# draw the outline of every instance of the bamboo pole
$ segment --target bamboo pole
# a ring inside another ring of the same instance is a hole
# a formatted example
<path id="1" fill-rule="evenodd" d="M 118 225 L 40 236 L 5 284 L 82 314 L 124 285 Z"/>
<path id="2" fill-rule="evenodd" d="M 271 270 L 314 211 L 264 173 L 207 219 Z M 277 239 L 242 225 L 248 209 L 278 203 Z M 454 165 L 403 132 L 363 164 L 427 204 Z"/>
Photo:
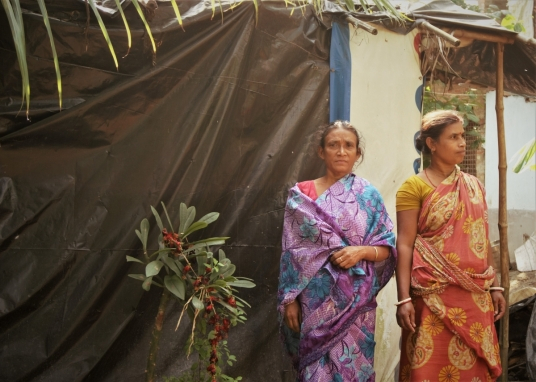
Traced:
<path id="1" fill-rule="evenodd" d="M 373 35 L 377 35 L 378 34 L 378 30 L 374 27 L 366 23 L 361 21 L 350 15 L 346 15 L 346 21 L 352 24 L 356 29 L 360 28 L 364 30 Z"/>
<path id="2" fill-rule="evenodd" d="M 508 363 L 509 341 L 509 291 L 510 287 L 509 276 L 508 230 L 507 219 L 507 189 L 506 185 L 507 177 L 507 167 L 505 137 L 503 96 L 504 96 L 503 70 L 504 48 L 503 43 L 497 42 L 496 100 L 497 132 L 498 135 L 499 177 L 499 220 L 498 224 L 500 240 L 500 247 L 501 285 L 504 289 L 504 297 L 506 301 L 505 313 L 501 321 L 500 329 L 501 355 L 502 372 L 501 381 L 508 382 Z"/>
<path id="3" fill-rule="evenodd" d="M 460 40 L 457 38 L 437 27 L 423 20 L 417 20 L 416 24 L 422 29 L 425 29 L 433 33 L 442 38 L 457 48 L 460 44 Z"/>
<path id="4" fill-rule="evenodd" d="M 492 42 L 507 44 L 513 44 L 517 36 L 512 36 L 492 34 L 485 33 L 459 29 L 455 29 L 453 33 L 454 37 L 459 38 L 469 38 L 477 40 Z"/>

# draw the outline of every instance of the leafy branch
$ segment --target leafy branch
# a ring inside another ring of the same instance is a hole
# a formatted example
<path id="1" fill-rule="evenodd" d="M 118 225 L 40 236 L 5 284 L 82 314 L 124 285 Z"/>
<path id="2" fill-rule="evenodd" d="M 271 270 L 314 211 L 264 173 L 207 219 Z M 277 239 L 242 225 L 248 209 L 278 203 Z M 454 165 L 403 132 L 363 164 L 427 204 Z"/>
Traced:
<path id="1" fill-rule="evenodd" d="M 225 352 L 228 364 L 237 359 L 229 353 L 226 338 L 231 327 L 246 321 L 246 314 L 243 308 L 250 305 L 245 301 L 234 294 L 239 292 L 234 288 L 252 288 L 256 285 L 249 279 L 242 277 L 235 277 L 236 266 L 226 256 L 223 250 L 218 249 L 218 260 L 214 256 L 211 247 L 222 245 L 228 237 L 215 237 L 193 241 L 188 240 L 189 235 L 202 229 L 218 219 L 219 213 L 211 212 L 195 222 L 196 210 L 193 206 L 187 207 L 184 203 L 180 203 L 178 232 L 175 232 L 166 207 L 162 202 L 163 209 L 169 228 L 165 227 L 158 212 L 151 206 L 152 213 L 160 230 L 158 241 L 159 249 L 149 254 L 147 247 L 150 224 L 146 218 L 141 221 L 140 228 L 135 231 L 142 244 L 143 250 L 143 260 L 130 256 L 126 256 L 127 261 L 145 264 L 145 273 L 128 274 L 128 276 L 142 282 L 142 289 L 149 291 L 152 285 L 163 288 L 162 294 L 153 332 L 147 367 L 146 381 L 154 381 L 154 375 L 158 345 L 168 299 L 173 298 L 183 306 L 176 328 L 177 331 L 185 312 L 189 315 L 192 325 L 187 348 L 187 356 L 191 353 L 192 347 L 199 352 L 200 359 L 208 364 L 206 368 L 212 382 L 218 378 L 229 381 L 235 381 L 231 377 L 224 375 L 221 369 L 221 354 Z M 199 351 L 206 348 L 211 348 L 208 357 Z"/>

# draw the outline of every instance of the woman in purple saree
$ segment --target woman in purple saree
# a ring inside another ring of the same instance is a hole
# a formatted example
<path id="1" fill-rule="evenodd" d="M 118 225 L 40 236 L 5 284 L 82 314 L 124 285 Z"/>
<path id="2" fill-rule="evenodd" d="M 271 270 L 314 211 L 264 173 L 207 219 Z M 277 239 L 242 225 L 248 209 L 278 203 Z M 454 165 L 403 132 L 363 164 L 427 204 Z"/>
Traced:
<path id="1" fill-rule="evenodd" d="M 375 374 L 373 368 L 376 295 L 392 276 L 396 260 L 395 239 L 392 229 L 393 225 L 387 214 L 380 194 L 369 182 L 351 173 L 353 166 L 362 156 L 359 135 L 354 127 L 347 122 L 337 121 L 323 129 L 318 151 L 326 166 L 326 176 L 312 181 L 299 183 L 290 190 L 285 211 L 278 296 L 282 339 L 297 371 L 299 381 L 331 382 L 374 381 Z"/>

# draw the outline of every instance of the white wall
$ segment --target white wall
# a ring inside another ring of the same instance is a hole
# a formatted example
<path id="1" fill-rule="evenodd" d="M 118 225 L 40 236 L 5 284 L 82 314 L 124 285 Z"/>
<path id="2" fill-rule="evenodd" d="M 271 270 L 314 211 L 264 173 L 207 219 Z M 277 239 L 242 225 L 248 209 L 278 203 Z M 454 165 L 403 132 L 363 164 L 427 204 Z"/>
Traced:
<path id="1" fill-rule="evenodd" d="M 536 171 L 526 171 L 517 174 L 513 172 L 515 163 L 510 162 L 515 153 L 524 145 L 536 136 L 536 103 L 527 103 L 523 97 L 516 96 L 504 97 L 504 113 L 506 140 L 506 151 L 508 163 L 507 178 L 507 209 L 526 210 L 536 211 Z M 486 180 L 487 200 L 489 208 L 498 208 L 498 155 L 497 126 L 495 108 L 495 91 L 486 94 L 486 139 L 485 143 L 486 153 Z"/>
<path id="2" fill-rule="evenodd" d="M 416 93 L 421 93 L 422 80 L 419 59 L 414 46 L 414 39 L 417 29 L 403 36 L 374 25 L 378 30 L 378 35 L 374 36 L 360 29 L 356 30 L 350 27 L 350 45 L 352 64 L 351 97 L 351 110 L 350 121 L 362 132 L 365 142 L 365 160 L 356 170 L 357 175 L 367 179 L 378 188 L 384 199 L 387 210 L 393 221 L 396 222 L 395 196 L 400 185 L 409 177 L 414 174 L 413 161 L 420 156 L 415 149 L 413 141 L 415 133 L 420 129 L 421 114 L 416 101 Z M 395 320 L 396 310 L 394 304 L 397 300 L 396 285 L 393 278 L 379 294 L 378 299 L 375 338 L 376 344 L 374 362 L 377 382 L 397 381 L 397 372 L 400 355 L 399 346 L 401 332 Z"/>
<path id="3" fill-rule="evenodd" d="M 525 98 L 517 96 L 504 97 L 504 111 L 506 142 L 506 151 L 508 163 L 507 178 L 508 238 L 510 261 L 515 262 L 515 249 L 524 243 L 523 236 L 532 234 L 536 229 L 536 171 L 528 170 L 516 174 L 512 171 L 516 163 L 511 160 L 521 147 L 536 137 L 536 103 L 525 102 Z M 499 188 L 498 177 L 498 154 L 497 127 L 495 107 L 495 92 L 489 92 L 486 97 L 486 140 L 485 144 L 486 152 L 486 165 L 485 184 L 489 211 L 490 241 L 498 240 L 498 192 Z"/>

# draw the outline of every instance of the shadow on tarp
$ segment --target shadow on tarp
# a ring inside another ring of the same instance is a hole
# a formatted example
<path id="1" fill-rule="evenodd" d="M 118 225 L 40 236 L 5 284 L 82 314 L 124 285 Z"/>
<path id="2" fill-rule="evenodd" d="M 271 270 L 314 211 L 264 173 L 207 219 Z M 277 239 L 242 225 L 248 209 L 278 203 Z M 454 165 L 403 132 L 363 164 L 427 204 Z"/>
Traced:
<path id="1" fill-rule="evenodd" d="M 170 3 L 161 3 L 152 24 L 158 47 L 155 67 L 141 22 L 132 21 L 133 46 L 116 71 L 107 46 L 93 18 L 86 37 L 84 33 L 85 15 L 83 8 L 70 12 L 58 6 L 51 9 L 53 29 L 63 77 L 65 110 L 57 112 L 54 68 L 49 58 L 50 46 L 39 15 L 25 13 L 32 92 L 32 122 L 26 121 L 23 112 L 17 115 L 17 99 L 20 95 L 20 79 L 5 14 L 0 14 L 0 63 L 4 105 L 11 103 L 0 115 L 0 379 L 7 381 L 143 381 L 152 327 L 161 292 L 155 286 L 146 294 L 138 281 L 128 278 L 127 273 L 140 273 L 139 265 L 125 262 L 125 255 L 140 256 L 140 244 L 134 232 L 143 218 L 150 219 L 152 246 L 156 247 L 156 225 L 149 208 L 165 201 L 175 222 L 180 201 L 197 207 L 198 217 L 213 210 L 221 213 L 220 219 L 206 229 L 204 236 L 231 236 L 225 252 L 237 265 L 237 275 L 253 278 L 258 287 L 239 292 L 252 306 L 247 323 L 232 330 L 229 347 L 239 360 L 227 373 L 252 381 L 289 380 L 290 365 L 278 340 L 276 301 L 283 210 L 288 188 L 297 181 L 319 176 L 323 169 L 310 148 L 316 128 L 328 120 L 329 52 L 330 31 L 317 21 L 309 7 L 290 16 L 283 3 L 262 3 L 257 26 L 253 4 L 245 3 L 224 15 L 224 23 L 200 2 L 183 11 L 185 33 L 177 26 Z M 183 347 L 188 331 L 185 325 L 174 333 L 180 305 L 169 306 L 157 364 L 157 375 L 175 375 L 188 368 L 193 359 L 186 359 Z M 126 52 L 126 35 L 118 18 L 106 20 L 118 57 Z M 126 7 L 128 20 L 135 20 L 133 7 Z"/>

